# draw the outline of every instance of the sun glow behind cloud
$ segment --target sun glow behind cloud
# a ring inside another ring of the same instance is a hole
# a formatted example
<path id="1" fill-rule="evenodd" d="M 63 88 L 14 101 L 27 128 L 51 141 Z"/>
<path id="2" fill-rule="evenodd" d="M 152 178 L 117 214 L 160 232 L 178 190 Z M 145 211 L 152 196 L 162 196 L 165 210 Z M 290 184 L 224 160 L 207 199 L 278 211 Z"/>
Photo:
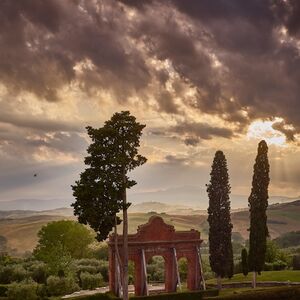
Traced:
<path id="1" fill-rule="evenodd" d="M 267 143 L 270 144 L 278 146 L 286 146 L 286 138 L 284 134 L 277 130 L 273 129 L 273 124 L 283 120 L 281 119 L 276 118 L 275 120 L 271 121 L 267 121 L 259 120 L 252 122 L 248 129 L 247 136 L 248 139 L 262 139 L 266 140 Z"/>

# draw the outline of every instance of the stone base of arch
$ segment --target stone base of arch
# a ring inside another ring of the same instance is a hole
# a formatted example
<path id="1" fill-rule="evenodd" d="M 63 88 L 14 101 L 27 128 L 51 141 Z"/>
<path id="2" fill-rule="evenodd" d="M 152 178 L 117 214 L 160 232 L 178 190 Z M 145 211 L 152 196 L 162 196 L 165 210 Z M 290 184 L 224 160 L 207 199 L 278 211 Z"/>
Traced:
<path id="1" fill-rule="evenodd" d="M 137 233 L 128 236 L 129 260 L 134 261 L 135 275 L 135 295 L 146 295 L 147 291 L 146 287 L 147 281 L 145 270 L 145 261 L 147 262 L 154 256 L 162 256 L 165 261 L 165 292 L 175 292 L 177 288 L 178 278 L 177 274 L 176 261 L 183 257 L 187 258 L 188 263 L 187 286 L 189 290 L 199 290 L 201 285 L 201 271 L 198 251 L 202 242 L 199 231 L 194 230 L 186 231 L 175 231 L 174 227 L 165 223 L 161 217 L 157 216 L 152 216 L 147 223 L 138 227 Z M 116 260 L 114 242 L 114 234 L 109 237 L 109 280 L 110 290 L 116 292 Z M 118 244 L 121 261 L 122 264 L 123 259 L 122 254 L 123 240 L 123 236 L 118 236 Z M 174 256 L 174 248 L 176 251 Z"/>

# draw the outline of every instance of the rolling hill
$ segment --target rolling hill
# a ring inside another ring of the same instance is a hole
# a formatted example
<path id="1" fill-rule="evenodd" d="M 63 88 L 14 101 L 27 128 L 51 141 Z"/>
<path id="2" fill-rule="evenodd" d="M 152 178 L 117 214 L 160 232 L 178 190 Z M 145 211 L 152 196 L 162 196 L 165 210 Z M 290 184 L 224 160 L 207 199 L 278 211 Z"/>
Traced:
<path id="1" fill-rule="evenodd" d="M 37 242 L 37 234 L 40 228 L 49 222 L 64 219 L 76 219 L 72 214 L 72 210 L 67 208 L 44 211 L 0 211 L 0 235 L 7 237 L 9 247 L 19 253 L 23 253 L 27 251 L 32 251 Z M 183 207 L 167 207 L 163 204 L 155 203 L 153 206 L 146 204 L 139 206 L 129 214 L 129 229 L 130 233 L 134 233 L 139 225 L 147 222 L 151 215 L 156 214 L 154 208 L 162 208 L 171 212 L 165 213 L 160 213 L 167 223 L 174 225 L 177 230 L 189 230 L 192 228 L 199 230 L 203 239 L 207 239 L 208 227 L 206 215 L 204 211 L 191 210 Z M 300 230 L 300 200 L 291 202 L 271 205 L 268 210 L 268 226 L 272 238 L 275 238 L 284 233 L 292 231 Z M 233 232 L 239 233 L 244 239 L 248 239 L 249 216 L 247 210 L 232 211 Z M 150 212 L 139 212 L 140 209 L 152 208 Z"/>

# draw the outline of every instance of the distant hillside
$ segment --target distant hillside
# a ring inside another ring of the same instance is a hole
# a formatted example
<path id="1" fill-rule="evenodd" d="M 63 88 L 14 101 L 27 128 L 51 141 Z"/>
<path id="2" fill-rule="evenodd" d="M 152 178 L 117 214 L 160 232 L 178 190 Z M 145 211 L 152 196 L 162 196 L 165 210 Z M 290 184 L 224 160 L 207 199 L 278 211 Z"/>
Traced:
<path id="1" fill-rule="evenodd" d="M 162 203 L 174 207 L 178 206 L 182 207 L 183 205 L 187 208 L 195 210 L 206 210 L 208 205 L 208 199 L 206 189 L 198 186 L 179 186 L 181 187 L 171 188 L 156 191 L 139 193 L 135 192 L 128 192 L 128 200 L 135 205 L 147 203 Z M 0 201 L 0 210 L 32 210 L 39 211 L 50 210 L 62 207 L 69 207 L 74 200 L 75 199 L 48 199 L 44 200 L 38 199 L 16 199 L 18 200 Z M 233 209 L 243 208 L 247 208 L 248 204 L 248 195 L 241 195 L 231 194 L 231 205 Z M 288 202 L 296 200 L 292 198 L 281 196 L 271 196 L 269 200 L 269 204 Z M 143 211 L 147 213 L 147 210 Z"/>
<path id="2" fill-rule="evenodd" d="M 34 211 L 0 211 L 0 234 L 7 238 L 9 247 L 15 249 L 19 252 L 31 251 L 35 246 L 37 241 L 37 233 L 41 227 L 51 221 L 66 219 L 76 219 L 72 214 L 72 210 L 67 208 L 40 212 Z M 300 200 L 292 202 L 270 205 L 268 209 L 268 226 L 272 238 L 275 238 L 287 232 L 296 231 L 300 230 Z M 192 228 L 199 230 L 203 239 L 207 239 L 208 228 L 207 217 L 203 211 L 195 211 L 191 214 L 182 213 L 185 208 L 181 206 L 181 213 L 161 213 L 160 215 L 164 218 L 167 223 L 174 225 L 177 230 L 189 230 Z M 160 209 L 177 211 L 177 207 L 164 205 L 160 203 L 147 203 L 137 206 L 133 206 L 131 213 L 129 213 L 129 232 L 132 233 L 136 232 L 138 226 L 147 222 L 151 215 L 155 214 L 154 211 Z M 234 234 L 238 236 L 241 235 L 244 239 L 248 239 L 249 217 L 249 213 L 247 209 L 240 211 L 236 211 L 232 213 L 233 231 L 240 234 Z M 150 208 L 151 212 L 134 212 L 134 210 L 142 210 Z"/>

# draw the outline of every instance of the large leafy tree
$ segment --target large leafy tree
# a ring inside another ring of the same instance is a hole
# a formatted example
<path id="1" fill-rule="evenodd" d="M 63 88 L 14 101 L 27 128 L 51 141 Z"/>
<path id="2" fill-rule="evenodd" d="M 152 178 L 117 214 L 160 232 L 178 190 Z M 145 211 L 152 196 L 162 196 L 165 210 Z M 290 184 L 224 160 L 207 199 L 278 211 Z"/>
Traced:
<path id="1" fill-rule="evenodd" d="M 85 159 L 85 163 L 88 167 L 80 176 L 80 180 L 72 187 L 76 200 L 74 204 L 74 211 L 80 222 L 90 225 L 97 233 L 98 240 L 103 240 L 117 223 L 120 223 L 120 219 L 116 215 L 121 209 L 123 213 L 123 298 L 128 300 L 128 221 L 127 210 L 130 205 L 127 200 L 127 190 L 135 185 L 135 181 L 129 178 L 128 173 L 146 162 L 146 158 L 138 153 L 142 131 L 145 126 L 137 122 L 135 117 L 131 115 L 129 111 L 124 111 L 119 113 L 115 113 L 110 120 L 106 121 L 103 127 L 98 129 L 87 127 L 88 133 L 92 141 L 88 149 L 88 155 Z"/>
<path id="2" fill-rule="evenodd" d="M 47 263 L 51 273 L 56 274 L 60 271 L 67 271 L 70 263 L 72 259 L 79 259 L 85 257 L 89 254 L 89 247 L 94 239 L 94 234 L 85 226 L 77 222 L 69 220 L 62 220 L 48 223 L 48 224 L 42 227 L 38 233 L 38 243 L 34 251 L 34 256 L 38 259 Z"/>
<path id="3" fill-rule="evenodd" d="M 250 218 L 250 227 L 249 250 L 249 255 L 248 259 L 249 265 L 249 270 L 253 272 L 253 287 L 256 287 L 256 274 L 261 272 L 263 268 L 265 260 L 267 237 L 268 237 L 267 216 L 266 212 L 268 205 L 268 188 L 270 180 L 269 175 L 268 147 L 266 142 L 263 139 L 258 146 L 258 152 L 254 166 L 254 170 L 251 193 L 249 198 Z"/>
<path id="4" fill-rule="evenodd" d="M 217 151 L 214 158 L 210 175 L 211 177 L 210 182 L 207 186 L 207 190 L 209 199 L 208 217 L 209 229 L 209 240 L 210 262 L 212 270 L 216 275 L 218 279 L 218 285 L 221 289 L 221 278 L 226 277 L 232 277 L 233 273 L 233 255 L 231 239 L 232 230 L 232 226 L 230 212 L 230 198 L 229 200 L 230 189 L 229 178 L 226 158 L 222 151 Z"/>

